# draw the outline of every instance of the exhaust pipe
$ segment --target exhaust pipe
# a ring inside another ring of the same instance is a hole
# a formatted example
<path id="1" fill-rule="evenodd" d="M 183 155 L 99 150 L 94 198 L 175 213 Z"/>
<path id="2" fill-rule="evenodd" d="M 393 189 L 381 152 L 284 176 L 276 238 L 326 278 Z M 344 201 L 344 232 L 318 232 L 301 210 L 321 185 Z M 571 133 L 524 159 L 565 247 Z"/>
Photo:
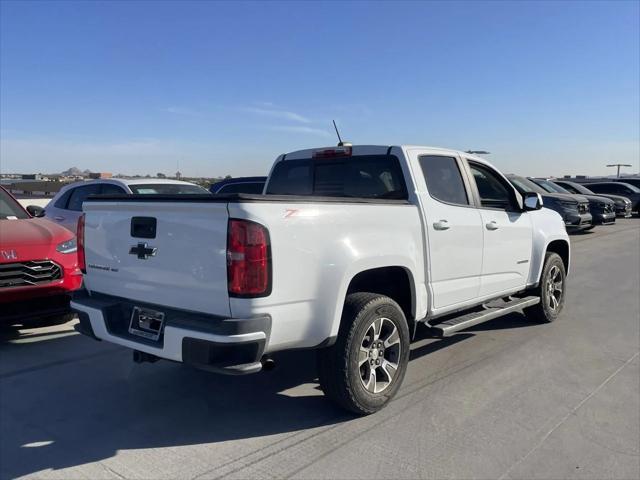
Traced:
<path id="1" fill-rule="evenodd" d="M 134 349 L 133 354 L 133 361 L 138 364 L 146 362 L 153 363 L 159 360 L 157 356 L 140 351 Z"/>
<path id="2" fill-rule="evenodd" d="M 276 363 L 274 359 L 269 356 L 266 355 L 262 357 L 261 362 L 263 371 L 270 371 L 274 369 L 276 365 Z"/>

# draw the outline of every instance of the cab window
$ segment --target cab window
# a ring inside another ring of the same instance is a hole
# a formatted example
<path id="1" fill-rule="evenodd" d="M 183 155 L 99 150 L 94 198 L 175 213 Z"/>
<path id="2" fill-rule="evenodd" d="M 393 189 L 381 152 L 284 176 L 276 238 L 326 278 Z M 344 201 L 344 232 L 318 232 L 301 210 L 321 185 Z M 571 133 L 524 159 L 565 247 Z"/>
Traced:
<path id="1" fill-rule="evenodd" d="M 510 210 L 515 210 L 515 201 L 513 191 L 507 187 L 501 177 L 491 169 L 483 165 L 471 162 L 469 164 L 479 195 L 482 208 L 488 208 Z"/>
<path id="2" fill-rule="evenodd" d="M 435 199 L 441 202 L 458 205 L 469 205 L 469 201 L 462 176 L 458 166 L 457 160 L 453 157 L 432 155 L 424 155 L 419 157 L 420 164 L 425 180 L 429 194 Z"/>

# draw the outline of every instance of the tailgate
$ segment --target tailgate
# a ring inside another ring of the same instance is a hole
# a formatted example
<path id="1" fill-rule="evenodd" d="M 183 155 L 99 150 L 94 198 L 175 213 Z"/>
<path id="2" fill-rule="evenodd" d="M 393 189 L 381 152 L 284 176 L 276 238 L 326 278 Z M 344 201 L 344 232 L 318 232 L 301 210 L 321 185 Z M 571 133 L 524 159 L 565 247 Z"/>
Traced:
<path id="1" fill-rule="evenodd" d="M 226 316 L 230 316 L 226 267 L 226 251 L 228 215 L 226 202 L 177 202 L 147 201 L 143 202 L 92 201 L 84 203 L 85 219 L 85 254 L 87 270 L 84 285 L 91 291 L 127 298 L 133 303 L 138 302 L 170 306 L 174 308 Z"/>

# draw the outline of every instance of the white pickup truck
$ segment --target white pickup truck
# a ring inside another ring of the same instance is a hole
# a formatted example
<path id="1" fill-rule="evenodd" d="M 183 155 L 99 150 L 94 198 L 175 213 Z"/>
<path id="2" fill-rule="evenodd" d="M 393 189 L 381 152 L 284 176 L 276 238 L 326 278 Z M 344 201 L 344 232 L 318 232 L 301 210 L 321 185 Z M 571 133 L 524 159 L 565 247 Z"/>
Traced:
<path id="1" fill-rule="evenodd" d="M 521 309 L 533 322 L 552 322 L 562 310 L 570 258 L 569 241 L 561 216 L 543 206 L 538 193 L 521 196 L 501 173 L 481 158 L 463 152 L 419 146 L 343 146 L 290 152 L 277 158 L 262 195 L 103 196 L 86 200 L 78 234 L 79 260 L 84 271 L 86 291 L 77 295 L 72 304 L 80 319 L 77 329 L 88 336 L 132 348 L 137 362 L 163 358 L 222 373 L 252 373 L 272 365 L 272 353 L 288 349 L 317 348 L 320 385 L 327 396 L 345 408 L 361 414 L 373 413 L 389 402 L 399 388 L 408 365 L 410 341 L 418 323 L 426 324 L 439 337 Z"/>

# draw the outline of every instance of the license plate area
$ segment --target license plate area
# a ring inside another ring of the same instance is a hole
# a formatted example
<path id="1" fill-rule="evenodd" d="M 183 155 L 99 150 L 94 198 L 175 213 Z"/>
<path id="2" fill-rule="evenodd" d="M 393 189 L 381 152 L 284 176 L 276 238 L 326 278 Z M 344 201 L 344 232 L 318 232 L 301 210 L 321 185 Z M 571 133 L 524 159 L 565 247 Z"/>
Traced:
<path id="1" fill-rule="evenodd" d="M 165 319 L 165 314 L 162 312 L 142 307 L 135 306 L 132 311 L 128 330 L 130 334 L 145 338 L 149 340 L 156 341 L 160 338 L 164 327 Z"/>

